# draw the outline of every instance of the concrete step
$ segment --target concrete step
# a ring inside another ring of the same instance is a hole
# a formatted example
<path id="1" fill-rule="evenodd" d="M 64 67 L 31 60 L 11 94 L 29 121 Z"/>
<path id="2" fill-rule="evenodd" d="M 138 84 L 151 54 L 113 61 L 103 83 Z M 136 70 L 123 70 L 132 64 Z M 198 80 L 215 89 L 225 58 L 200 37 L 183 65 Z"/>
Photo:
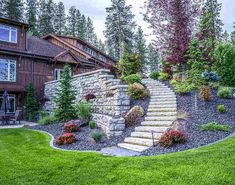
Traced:
<path id="1" fill-rule="evenodd" d="M 178 116 L 147 116 L 146 118 L 145 116 L 145 121 L 175 121 L 177 117 Z"/>
<path id="2" fill-rule="evenodd" d="M 144 121 L 140 124 L 143 126 L 160 126 L 158 127 L 162 126 L 169 127 L 173 124 L 173 121 Z"/>
<path id="3" fill-rule="evenodd" d="M 177 114 L 177 112 L 147 112 L 147 116 L 176 116 Z"/>
<path id="4" fill-rule="evenodd" d="M 121 143 L 117 145 L 119 146 L 119 147 L 134 151 L 138 152 L 142 152 L 148 149 L 150 147 L 144 146 L 136 145 L 125 143 Z"/>
<path id="5" fill-rule="evenodd" d="M 152 96 L 150 97 L 154 99 L 155 98 L 175 98 L 177 97 L 173 94 L 161 95 L 152 94 L 154 95 L 150 95 Z"/>
<path id="6" fill-rule="evenodd" d="M 174 107 L 162 107 L 164 108 L 160 107 L 156 107 L 158 108 L 152 107 L 154 108 L 149 107 L 148 110 L 148 112 L 176 112 L 177 110 L 176 106 Z"/>
<path id="7" fill-rule="evenodd" d="M 150 105 L 167 105 L 165 104 L 170 105 L 174 105 L 175 107 L 176 103 L 176 100 L 162 101 L 150 100 L 149 106 Z"/>
<path id="8" fill-rule="evenodd" d="M 161 97 L 154 97 L 156 98 L 151 97 L 150 100 L 153 101 L 159 102 L 160 101 L 176 101 L 176 97 L 165 97 L 167 98 Z"/>
<path id="9" fill-rule="evenodd" d="M 148 132 L 134 132 L 132 133 L 131 134 L 132 137 L 145 138 L 152 139 L 153 136 L 154 138 L 156 141 L 159 141 L 162 136 L 162 133 L 153 133 L 153 134 L 152 136 L 152 133 Z"/>
<path id="10" fill-rule="evenodd" d="M 126 138 L 125 138 L 124 142 L 126 143 L 139 145 L 144 146 L 149 146 L 149 147 L 153 146 L 153 141 L 152 139 L 144 138 L 130 137 Z"/>
<path id="11" fill-rule="evenodd" d="M 136 127 L 135 130 L 137 132 L 150 132 L 151 134 L 152 131 L 158 133 L 162 133 L 166 132 L 169 128 L 170 127 L 163 127 L 149 126 L 138 126 L 140 127 Z"/>
<path id="12" fill-rule="evenodd" d="M 157 103 L 154 103 L 150 104 L 148 108 L 177 108 L 177 104 L 175 103 L 165 104 Z"/>

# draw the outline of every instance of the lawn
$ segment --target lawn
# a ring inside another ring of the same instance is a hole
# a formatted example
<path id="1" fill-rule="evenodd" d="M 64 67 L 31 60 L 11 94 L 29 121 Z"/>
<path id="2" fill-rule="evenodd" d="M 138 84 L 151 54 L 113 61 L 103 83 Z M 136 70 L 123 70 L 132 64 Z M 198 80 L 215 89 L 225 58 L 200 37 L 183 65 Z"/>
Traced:
<path id="1" fill-rule="evenodd" d="M 228 139 L 225 141 L 206 147 L 200 149 L 153 157 L 121 158 L 107 157 L 94 153 L 68 152 L 60 151 L 49 148 L 50 137 L 48 135 L 25 129 L 2 129 L 0 133 L 0 185 L 16 185 L 20 184 L 25 185 L 52 185 L 57 184 L 80 185 L 85 184 L 96 185 L 94 184 L 107 185 L 113 184 L 122 185 L 130 185 L 169 184 L 198 184 L 209 184 L 213 185 L 217 184 L 222 185 L 235 184 L 235 137 Z"/>

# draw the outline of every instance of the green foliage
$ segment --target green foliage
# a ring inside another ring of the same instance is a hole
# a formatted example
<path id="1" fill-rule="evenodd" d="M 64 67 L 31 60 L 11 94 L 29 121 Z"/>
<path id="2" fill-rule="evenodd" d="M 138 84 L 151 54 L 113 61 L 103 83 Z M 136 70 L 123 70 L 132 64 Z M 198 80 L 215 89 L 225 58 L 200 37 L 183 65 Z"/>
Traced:
<path id="1" fill-rule="evenodd" d="M 145 98 L 147 95 L 148 97 L 148 92 L 146 91 L 144 86 L 143 85 L 138 83 L 135 83 L 128 86 L 128 92 L 129 96 L 130 96 L 134 99 L 139 100 Z"/>
<path id="2" fill-rule="evenodd" d="M 59 120 L 53 115 L 49 115 L 44 117 L 40 120 L 39 119 L 39 124 L 42 125 L 48 125 L 57 123 Z"/>
<path id="3" fill-rule="evenodd" d="M 166 73 L 162 72 L 160 72 L 159 75 L 159 80 L 164 81 L 165 81 L 170 79 L 170 75 Z"/>
<path id="4" fill-rule="evenodd" d="M 180 82 L 182 83 L 177 83 L 174 85 L 175 89 L 175 92 L 178 94 L 183 95 L 188 93 L 192 91 L 193 90 L 197 89 L 198 88 L 194 85 L 196 84 L 189 84 L 186 82 Z"/>
<path id="5" fill-rule="evenodd" d="M 137 73 L 138 74 L 133 74 L 122 78 L 124 82 L 128 83 L 126 84 L 140 83 L 141 83 L 142 77 L 141 79 L 141 75 Z"/>
<path id="6" fill-rule="evenodd" d="M 80 118 L 85 120 L 89 118 L 91 111 L 91 104 L 84 102 L 79 102 L 76 106 L 76 108 L 78 112 Z"/>
<path id="7" fill-rule="evenodd" d="M 234 86 L 235 88 L 235 49 L 233 45 L 229 44 L 221 44 L 216 47 L 215 55 L 216 61 L 213 68 L 218 74 L 221 78 L 221 82 L 223 85 L 230 86 Z"/>
<path id="8" fill-rule="evenodd" d="M 213 122 L 209 123 L 206 124 L 202 125 L 201 126 L 201 130 L 204 131 L 211 131 L 215 132 L 220 131 L 229 132 L 232 128 L 231 126 L 227 125 L 221 125 L 217 123 Z"/>
<path id="9" fill-rule="evenodd" d="M 160 75 L 158 71 L 153 71 L 152 73 L 151 71 L 150 78 L 156 80 L 158 79 Z"/>
<path id="10" fill-rule="evenodd" d="M 232 96 L 232 88 L 228 87 L 220 87 L 218 91 L 217 96 L 221 98 L 228 99 L 232 98 L 233 94 Z"/>
<path id="11" fill-rule="evenodd" d="M 175 87 L 178 83 L 177 80 L 173 79 L 170 81 L 170 84 Z"/>
<path id="12" fill-rule="evenodd" d="M 225 113 L 226 110 L 225 105 L 219 105 L 218 104 L 217 109 L 220 113 Z"/>
<path id="13" fill-rule="evenodd" d="M 25 115 L 27 120 L 32 121 L 35 117 L 39 109 L 39 104 L 36 98 L 35 93 L 35 89 L 33 84 L 31 83 L 27 86 L 26 91 L 26 95 L 24 104 L 25 106 Z"/>
<path id="14" fill-rule="evenodd" d="M 75 93 L 74 88 L 72 85 L 72 78 L 70 74 L 71 73 L 70 68 L 68 65 L 65 65 L 63 74 L 62 75 L 62 79 L 60 80 L 59 87 L 57 90 L 57 94 L 55 100 L 57 107 L 55 113 L 56 118 L 61 121 L 64 120 L 69 120 L 74 119 L 77 117 L 76 110 L 73 104 L 74 104 L 75 98 Z"/>
<path id="15" fill-rule="evenodd" d="M 130 75 L 139 73 L 140 72 L 142 67 L 141 58 L 139 54 L 129 54 L 126 52 L 124 52 L 122 57 L 118 63 L 117 66 L 117 68 L 120 74 L 125 77 Z"/>
<path id="16" fill-rule="evenodd" d="M 96 131 L 92 133 L 92 137 L 96 143 L 100 142 L 103 137 L 103 133 L 99 131 Z"/>
<path id="17" fill-rule="evenodd" d="M 92 121 L 94 120 L 90 121 L 89 122 L 89 128 L 91 129 L 95 129 L 97 126 L 96 121 Z"/>

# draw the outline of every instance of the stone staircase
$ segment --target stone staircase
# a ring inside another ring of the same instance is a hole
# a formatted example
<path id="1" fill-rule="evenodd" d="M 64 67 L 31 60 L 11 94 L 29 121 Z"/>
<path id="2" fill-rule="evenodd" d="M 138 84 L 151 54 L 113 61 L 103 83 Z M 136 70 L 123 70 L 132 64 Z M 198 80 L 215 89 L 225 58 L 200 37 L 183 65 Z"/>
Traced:
<path id="1" fill-rule="evenodd" d="M 171 89 L 165 85 L 158 81 L 149 79 L 146 79 L 142 81 L 146 86 L 150 92 L 151 99 L 145 119 L 141 124 L 141 126 L 136 127 L 134 132 L 132 133 L 130 137 L 125 138 L 124 143 L 117 144 L 119 147 L 138 152 L 141 152 L 151 147 L 157 143 L 161 137 L 164 132 L 170 128 L 177 117 L 177 102 L 175 93 Z"/>

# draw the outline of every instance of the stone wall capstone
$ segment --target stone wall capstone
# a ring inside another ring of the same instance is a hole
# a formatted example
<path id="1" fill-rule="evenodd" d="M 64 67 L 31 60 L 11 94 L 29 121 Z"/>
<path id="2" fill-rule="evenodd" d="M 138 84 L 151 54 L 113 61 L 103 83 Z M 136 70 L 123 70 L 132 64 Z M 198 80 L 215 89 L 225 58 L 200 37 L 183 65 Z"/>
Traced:
<path id="1" fill-rule="evenodd" d="M 91 100 L 93 110 L 92 119 L 96 121 L 97 123 L 104 131 L 108 136 L 115 136 L 121 134 L 125 128 L 125 123 L 124 116 L 130 108 L 130 98 L 128 95 L 128 87 L 125 85 L 121 85 L 121 81 L 118 79 L 114 79 L 114 75 L 110 75 L 110 71 L 105 69 L 101 69 L 96 71 L 95 71 L 73 76 L 72 83 L 74 87 L 76 95 L 76 104 L 80 101 L 84 100 L 85 95 L 90 94 L 90 93 L 95 94 L 96 98 L 97 99 Z M 59 81 L 53 81 L 45 83 L 45 95 L 48 100 L 44 106 L 46 111 L 53 112 L 56 106 L 55 102 L 53 101 L 56 96 L 59 83 Z M 107 93 L 114 95 L 107 98 Z"/>

